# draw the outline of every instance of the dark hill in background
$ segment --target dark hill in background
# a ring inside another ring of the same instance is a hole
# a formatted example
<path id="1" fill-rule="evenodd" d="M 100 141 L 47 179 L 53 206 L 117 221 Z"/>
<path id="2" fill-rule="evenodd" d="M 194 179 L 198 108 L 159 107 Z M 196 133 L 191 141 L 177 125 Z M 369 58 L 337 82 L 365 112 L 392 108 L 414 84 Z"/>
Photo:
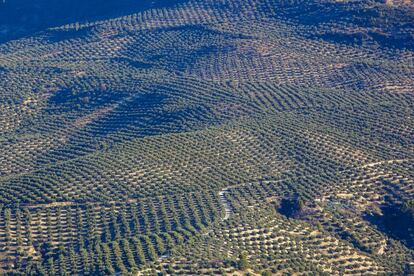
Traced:
<path id="1" fill-rule="evenodd" d="M 155 8 L 171 6 L 186 0 L 89 0 L 85 1 L 79 0 L 35 0 L 31 1 L 23 0 L 0 0 L 0 43 L 10 40 L 29 35 L 33 33 L 49 27 L 53 27 L 76 22 L 92 21 L 110 18 L 138 12 L 151 8 Z"/>

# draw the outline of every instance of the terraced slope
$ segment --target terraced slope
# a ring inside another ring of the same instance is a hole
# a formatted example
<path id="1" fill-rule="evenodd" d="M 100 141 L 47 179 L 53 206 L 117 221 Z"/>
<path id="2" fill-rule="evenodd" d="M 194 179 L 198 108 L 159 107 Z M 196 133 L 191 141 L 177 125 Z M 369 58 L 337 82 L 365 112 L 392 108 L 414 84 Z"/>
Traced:
<path id="1" fill-rule="evenodd" d="M 106 16 L 101 20 L 79 20 L 0 45 L 0 273 L 7 275 L 56 275 L 171 274 L 194 275 L 259 273 L 308 275 L 312 273 L 333 275 L 352 274 L 374 275 L 407 273 L 414 256 L 414 77 L 414 8 L 410 1 L 281 1 L 191 0 L 173 2 L 122 16 Z"/>

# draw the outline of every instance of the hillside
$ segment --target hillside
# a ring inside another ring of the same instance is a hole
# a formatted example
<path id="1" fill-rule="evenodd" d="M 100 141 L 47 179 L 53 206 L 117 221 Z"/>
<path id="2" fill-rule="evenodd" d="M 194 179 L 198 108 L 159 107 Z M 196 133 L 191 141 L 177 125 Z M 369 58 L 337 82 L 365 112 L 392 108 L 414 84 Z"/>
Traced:
<path id="1" fill-rule="evenodd" d="M 34 34 L 47 28 L 59 26 L 72 23 L 90 22 L 107 19 L 144 11 L 153 8 L 162 7 L 166 7 L 185 1 L 173 0 L 175 1 L 157 0 L 141 0 L 137 1 L 131 0 L 107 0 L 103 1 L 93 0 L 84 1 L 76 0 L 34 0 L 30 1 L 24 0 L 2 0 L 0 3 L 0 43 L 25 36 L 29 36 Z"/>
<path id="2" fill-rule="evenodd" d="M 8 0 L 0 4 L 0 27 L 8 32 L 0 32 L 0 208 L 0 275 L 244 275 L 248 273 L 255 275 L 405 275 L 414 259 L 414 218 L 412 211 L 414 192 L 414 7 L 411 1 L 258 0 L 118 1 L 84 1 L 77 6 L 68 1 L 40 0 L 36 1 Z"/>

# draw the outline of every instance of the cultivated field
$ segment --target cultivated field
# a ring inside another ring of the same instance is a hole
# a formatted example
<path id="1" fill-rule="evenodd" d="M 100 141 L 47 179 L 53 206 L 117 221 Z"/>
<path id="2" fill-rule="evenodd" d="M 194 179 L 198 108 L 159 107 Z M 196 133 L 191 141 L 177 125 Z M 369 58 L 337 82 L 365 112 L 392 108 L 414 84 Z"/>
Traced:
<path id="1" fill-rule="evenodd" d="M 402 275 L 409 272 L 414 256 L 414 8 L 412 1 L 256 0 L 189 0 L 124 16 L 90 22 L 82 21 L 52 28 L 0 45 L 0 275 L 153 275 L 319 275 Z"/>

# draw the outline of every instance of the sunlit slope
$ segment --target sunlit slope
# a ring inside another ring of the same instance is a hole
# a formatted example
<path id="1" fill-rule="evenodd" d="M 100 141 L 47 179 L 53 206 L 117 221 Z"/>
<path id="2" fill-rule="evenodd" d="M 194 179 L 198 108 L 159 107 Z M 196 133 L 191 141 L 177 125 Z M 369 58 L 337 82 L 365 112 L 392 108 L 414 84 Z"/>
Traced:
<path id="1" fill-rule="evenodd" d="M 142 273 L 221 274 L 240 271 L 300 274 L 402 274 L 413 257 L 412 204 L 414 189 L 413 167 L 414 155 L 414 65 L 412 11 L 410 3 L 383 3 L 379 1 L 192 1 L 143 5 L 139 11 L 123 2 L 87 11 L 93 20 L 74 20 L 71 11 L 55 25 L 39 27 L 39 33 L 0 44 L 0 272 L 27 275 L 108 275 L 138 271 Z M 401 227 L 395 227 L 394 220 L 401 221 Z M 248 269 L 240 263 L 249 262 Z"/>

